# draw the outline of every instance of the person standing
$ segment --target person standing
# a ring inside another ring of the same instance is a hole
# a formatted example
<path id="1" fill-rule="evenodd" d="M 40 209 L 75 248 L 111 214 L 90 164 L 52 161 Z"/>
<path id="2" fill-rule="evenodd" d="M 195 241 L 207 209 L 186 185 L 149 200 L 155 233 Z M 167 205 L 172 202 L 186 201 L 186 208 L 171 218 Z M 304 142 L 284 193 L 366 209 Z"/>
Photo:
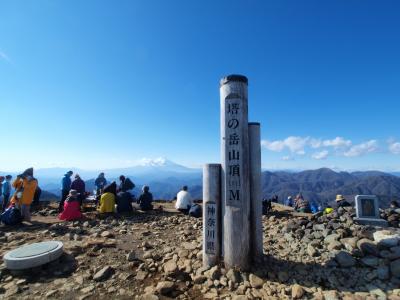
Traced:
<path id="1" fill-rule="evenodd" d="M 5 211 L 6 207 L 7 208 L 11 193 L 11 181 L 12 177 L 11 175 L 7 175 L 5 178 L 5 182 L 3 183 L 2 190 L 3 199 L 2 206 L 2 211 Z"/>
<path id="2" fill-rule="evenodd" d="M 101 193 L 102 195 L 103 190 L 107 184 L 107 181 L 105 177 L 105 175 L 103 172 L 99 174 L 95 181 L 96 191 L 96 192 L 97 197 L 100 197 Z"/>
<path id="3" fill-rule="evenodd" d="M 76 174 L 74 178 L 75 178 L 73 182 L 71 184 L 71 190 L 75 190 L 78 194 L 77 197 L 79 201 L 80 205 L 82 205 L 83 201 L 85 198 L 85 182 L 81 179 L 79 174 Z"/>
<path id="4" fill-rule="evenodd" d="M 22 217 L 27 221 L 31 221 L 30 209 L 38 183 L 37 179 L 33 178 L 33 168 L 28 168 L 30 169 L 25 170 L 22 174 L 17 176 L 16 180 L 12 183 L 16 191 L 11 202 L 17 204 L 20 209 Z"/>
<path id="5" fill-rule="evenodd" d="M 188 188 L 187 186 L 183 186 L 181 191 L 177 193 L 177 200 L 175 206 L 176 209 L 185 214 L 188 214 L 189 211 L 191 206 L 193 205 L 193 201 L 191 196 L 189 192 L 188 193 Z"/>
<path id="6" fill-rule="evenodd" d="M 64 208 L 64 204 L 65 200 L 69 194 L 69 193 L 71 189 L 71 177 L 73 173 L 73 171 L 68 171 L 64 176 L 62 179 L 61 184 L 61 199 L 59 205 L 59 212 L 62 212 Z"/>
<path id="7" fill-rule="evenodd" d="M 2 198 L 2 191 L 1 193 L 2 189 L 3 183 L 5 179 L 5 178 L 4 176 L 0 176 L 0 203 L 3 203 L 4 202 L 4 198 L 2 201 L 3 196 Z"/>

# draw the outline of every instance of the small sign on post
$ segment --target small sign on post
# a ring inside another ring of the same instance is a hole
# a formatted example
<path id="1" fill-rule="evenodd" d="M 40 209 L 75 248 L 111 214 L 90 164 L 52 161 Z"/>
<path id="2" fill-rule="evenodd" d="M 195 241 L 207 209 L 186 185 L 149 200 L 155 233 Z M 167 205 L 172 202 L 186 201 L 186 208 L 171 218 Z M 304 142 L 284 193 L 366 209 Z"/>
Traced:
<path id="1" fill-rule="evenodd" d="M 203 168 L 203 265 L 206 267 L 211 267 L 218 264 L 221 254 L 221 199 L 221 164 L 206 164 Z"/>

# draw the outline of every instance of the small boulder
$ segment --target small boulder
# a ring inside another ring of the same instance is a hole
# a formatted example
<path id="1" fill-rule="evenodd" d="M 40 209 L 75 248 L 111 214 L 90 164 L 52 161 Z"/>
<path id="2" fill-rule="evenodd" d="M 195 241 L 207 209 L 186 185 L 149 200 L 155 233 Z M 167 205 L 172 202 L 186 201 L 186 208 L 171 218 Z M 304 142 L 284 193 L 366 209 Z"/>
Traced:
<path id="1" fill-rule="evenodd" d="M 253 288 L 260 288 L 262 287 L 264 282 L 263 279 L 253 274 L 250 274 L 249 278 L 250 284 Z"/>
<path id="2" fill-rule="evenodd" d="M 379 252 L 377 247 L 375 243 L 371 240 L 365 238 L 361 238 L 357 243 L 357 246 L 359 250 L 364 254 L 362 255 L 366 255 L 370 254 L 375 256 L 379 256 Z"/>
<path id="3" fill-rule="evenodd" d="M 356 260 L 348 253 L 344 251 L 340 251 L 335 257 L 336 260 L 341 267 L 351 267 L 355 265 L 356 264 Z"/>
<path id="4" fill-rule="evenodd" d="M 93 280 L 98 281 L 102 281 L 107 279 L 111 276 L 113 272 L 113 268 L 110 266 L 106 266 L 99 271 L 93 276 Z"/>
<path id="5" fill-rule="evenodd" d="M 391 262 L 390 265 L 390 270 L 393 276 L 400 278 L 400 259 L 398 259 L 396 260 Z"/>
<path id="6" fill-rule="evenodd" d="M 162 281 L 158 283 L 156 287 L 157 292 L 161 294 L 162 295 L 167 295 L 172 291 L 174 290 L 175 286 L 174 282 L 168 281 Z"/>
<path id="7" fill-rule="evenodd" d="M 293 299 L 298 299 L 302 298 L 305 292 L 303 288 L 301 288 L 303 287 L 297 284 L 295 284 L 294 286 L 293 284 L 291 291 L 291 295 Z"/>

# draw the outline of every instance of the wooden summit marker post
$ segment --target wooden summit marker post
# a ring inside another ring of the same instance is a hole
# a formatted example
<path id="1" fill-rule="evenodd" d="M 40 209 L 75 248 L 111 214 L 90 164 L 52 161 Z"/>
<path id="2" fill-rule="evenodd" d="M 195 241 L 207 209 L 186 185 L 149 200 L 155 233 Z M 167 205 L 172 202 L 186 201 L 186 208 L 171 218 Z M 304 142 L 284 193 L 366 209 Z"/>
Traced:
<path id="1" fill-rule="evenodd" d="M 249 269 L 250 255 L 250 196 L 249 163 L 248 110 L 248 93 L 247 91 L 248 81 L 246 77 L 241 75 L 231 75 L 223 78 L 220 82 L 221 127 L 221 156 L 222 154 L 221 190 L 223 206 L 223 253 L 225 266 L 228 268 L 238 268 L 244 270 Z"/>

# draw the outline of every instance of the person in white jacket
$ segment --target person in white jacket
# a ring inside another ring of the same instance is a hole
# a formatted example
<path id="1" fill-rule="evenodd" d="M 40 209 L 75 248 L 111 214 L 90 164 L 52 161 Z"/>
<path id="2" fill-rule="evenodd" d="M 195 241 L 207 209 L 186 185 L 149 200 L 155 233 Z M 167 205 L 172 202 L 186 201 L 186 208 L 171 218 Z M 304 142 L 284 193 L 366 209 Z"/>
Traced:
<path id="1" fill-rule="evenodd" d="M 187 186 L 183 186 L 181 191 L 177 193 L 177 200 L 175 206 L 176 209 L 186 214 L 188 213 L 190 208 L 193 204 L 193 202 L 192 198 L 190 194 L 187 190 L 188 190 L 188 187 Z"/>

